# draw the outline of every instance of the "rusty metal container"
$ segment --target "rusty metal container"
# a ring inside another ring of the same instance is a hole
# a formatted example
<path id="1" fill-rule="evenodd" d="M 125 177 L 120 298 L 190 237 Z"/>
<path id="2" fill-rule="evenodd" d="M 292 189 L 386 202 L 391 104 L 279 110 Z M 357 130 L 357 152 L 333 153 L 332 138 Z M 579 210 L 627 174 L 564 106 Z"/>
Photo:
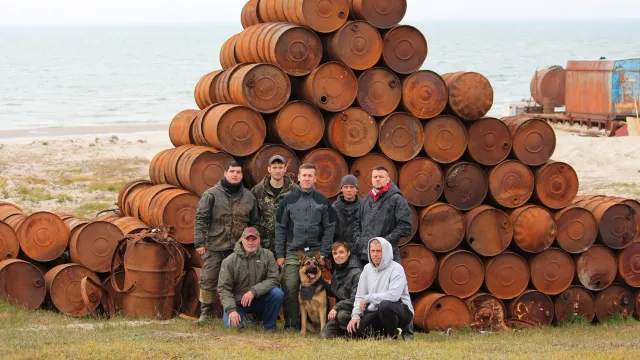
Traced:
<path id="1" fill-rule="evenodd" d="M 24 215 L 24 212 L 16 205 L 10 203 L 2 202 L 0 204 L 0 221 L 4 221 L 9 217 L 13 215 Z"/>
<path id="2" fill-rule="evenodd" d="M 499 298 L 506 300 L 515 298 L 524 292 L 529 284 L 530 276 L 530 269 L 528 264 L 524 258 L 517 254 L 512 252 L 503 252 L 503 253 L 485 261 L 485 286 L 490 293 Z"/>
<path id="3" fill-rule="evenodd" d="M 619 276 L 623 279 L 625 283 L 631 287 L 637 288 L 640 287 L 640 243 L 634 243 L 618 253 L 618 258 Z"/>
<path id="4" fill-rule="evenodd" d="M 450 164 L 460 159 L 467 149 L 467 132 L 465 126 L 457 118 L 450 116 L 442 115 L 424 122 L 424 148 L 428 156 L 437 162 L 443 164 Z"/>
<path id="5" fill-rule="evenodd" d="M 165 183 L 167 182 L 165 170 L 168 160 L 168 156 L 171 154 L 173 149 L 166 149 L 157 153 L 152 159 L 149 166 L 149 177 L 151 181 L 154 185 Z"/>
<path id="6" fill-rule="evenodd" d="M 325 122 L 322 114 L 317 107 L 305 101 L 292 101 L 286 105 L 272 118 L 267 123 L 270 138 L 295 150 L 302 151 L 308 150 L 314 147 L 321 141 L 324 134 L 325 126 Z"/>
<path id="7" fill-rule="evenodd" d="M 300 162 L 296 154 L 286 146 L 279 145 L 267 144 L 262 147 L 255 153 L 245 160 L 244 172 L 245 178 L 244 176 L 245 181 L 251 188 L 262 181 L 264 177 L 268 175 L 267 169 L 269 165 L 268 161 L 272 156 L 277 155 L 284 157 L 287 162 L 287 175 L 291 176 L 296 182 L 300 163 Z"/>
<path id="8" fill-rule="evenodd" d="M 556 239 L 560 247 L 564 250 L 573 254 L 578 254 L 583 252 L 590 248 L 596 240 L 598 235 L 598 225 L 596 219 L 590 211 L 581 207 L 571 205 L 553 214 L 557 225 L 557 234 Z"/>
<path id="9" fill-rule="evenodd" d="M 341 28 L 327 36 L 326 43 L 326 49 L 329 59 L 341 62 L 348 66 L 354 70 L 365 70 L 374 66 L 379 60 L 382 54 L 382 38 L 378 30 L 373 26 L 365 21 L 347 21 Z"/>
<path id="10" fill-rule="evenodd" d="M 220 50 L 219 60 L 222 68 L 225 69 L 231 68 L 239 63 L 236 57 L 235 53 L 235 49 L 239 34 L 235 34 L 227 40 L 223 44 Z"/>
<path id="11" fill-rule="evenodd" d="M 632 316 L 634 308 L 634 299 L 633 295 L 629 289 L 623 286 L 617 284 L 613 284 L 602 291 L 595 295 L 595 309 L 596 317 L 601 323 L 610 317 L 616 315 L 621 315 L 624 319 Z"/>
<path id="12" fill-rule="evenodd" d="M 48 212 L 36 212 L 27 217 L 19 226 L 16 232 L 20 245 L 21 250 L 32 260 L 43 262 L 52 261 L 59 257 L 65 250 L 69 242 L 69 228 L 59 217 L 52 213 Z"/>
<path id="13" fill-rule="evenodd" d="M 137 210 L 138 217 L 147 224 L 151 224 L 151 203 L 154 198 L 162 192 L 172 190 L 177 190 L 178 188 L 172 185 L 164 184 L 159 184 L 147 189 L 141 193 L 138 203 L 133 204 Z"/>
<path id="14" fill-rule="evenodd" d="M 13 214 L 15 215 L 8 216 L 4 221 L 5 223 L 11 227 L 15 231 L 17 236 L 20 225 L 26 220 L 27 216 L 28 215 L 22 214 Z"/>
<path id="15" fill-rule="evenodd" d="M 200 287 L 199 282 L 200 278 L 201 268 L 192 268 L 187 269 L 183 278 L 182 293 L 182 312 L 188 315 L 196 317 L 200 315 L 200 310 L 199 293 Z"/>
<path id="16" fill-rule="evenodd" d="M 124 236 L 123 232 L 114 224 L 104 221 L 95 221 L 84 225 L 76 231 L 70 240 L 69 248 L 72 261 L 89 269 L 97 273 L 105 273 L 110 271 L 112 258 L 118 243 Z"/>
<path id="17" fill-rule="evenodd" d="M 261 115 L 254 110 L 246 106 L 229 104 L 223 104 L 219 105 L 213 105 L 203 110 L 194 124 L 194 128 L 200 124 L 206 144 L 199 143 L 199 145 L 207 145 L 235 156 L 246 156 L 251 154 L 258 150 L 263 143 L 266 137 L 266 125 Z"/>
<path id="18" fill-rule="evenodd" d="M 468 142 L 467 153 L 473 161 L 486 166 L 493 166 L 499 164 L 507 158 L 512 148 L 512 137 L 508 127 L 505 123 L 498 119 L 489 117 L 485 117 L 472 123 L 467 129 L 468 137 Z"/>
<path id="19" fill-rule="evenodd" d="M 427 42 L 423 34 L 417 28 L 407 25 L 398 25 L 384 32 L 383 37 L 383 41 L 382 62 L 389 68 L 397 73 L 407 75 L 418 71 L 426 59 L 428 52 Z"/>
<path id="20" fill-rule="evenodd" d="M 247 106 L 261 113 L 270 114 L 278 111 L 287 103 L 291 94 L 291 84 L 289 78 L 285 72 L 277 66 L 269 64 L 241 64 L 230 76 L 228 85 L 230 97 L 232 103 Z"/>
<path id="21" fill-rule="evenodd" d="M 488 177 L 481 167 L 473 163 L 467 162 L 458 162 L 448 167 L 445 173 L 445 178 L 444 195 L 448 203 L 460 210 L 470 210 L 482 204 L 488 193 Z"/>
<path id="22" fill-rule="evenodd" d="M 125 184 L 120 191 L 118 197 L 117 203 L 121 213 L 125 214 L 130 213 L 130 209 L 126 208 L 126 201 L 132 192 L 139 191 L 154 185 L 148 180 L 138 180 L 133 180 Z"/>
<path id="23" fill-rule="evenodd" d="M 494 167 L 488 172 L 489 190 L 489 195 L 492 201 L 500 206 L 508 208 L 516 208 L 526 204 L 533 194 L 534 186 L 534 175 L 528 166 L 516 160 L 507 160 Z"/>
<path id="24" fill-rule="evenodd" d="M 192 267 L 197 268 L 201 268 L 204 266 L 204 262 L 200 255 L 196 251 L 193 244 L 181 244 L 185 250 L 188 255 L 189 256 L 185 256 L 185 270 Z"/>
<path id="25" fill-rule="evenodd" d="M 82 227 L 87 224 L 91 223 L 92 221 L 86 218 L 70 217 L 72 218 L 67 218 L 63 220 L 69 229 L 69 239 L 72 239 L 76 232 Z"/>
<path id="26" fill-rule="evenodd" d="M 441 114 L 447 105 L 448 97 L 448 92 L 446 84 L 442 77 L 433 71 L 425 70 L 420 70 L 406 77 L 402 81 L 402 104 L 404 109 L 420 119 L 426 119 L 433 118 Z"/>
<path id="27" fill-rule="evenodd" d="M 535 187 L 534 196 L 537 201 L 547 207 L 553 209 L 560 209 L 569 205 L 577 194 L 579 186 L 578 176 L 572 166 L 563 162 L 550 162 L 535 170 Z"/>
<path id="28" fill-rule="evenodd" d="M 338 30 L 347 20 L 349 13 L 349 0 L 333 0 L 329 1 L 321 0 L 260 0 L 258 6 L 259 19 L 263 22 L 289 22 L 308 27 L 320 33 L 329 33 Z"/>
<path id="29" fill-rule="evenodd" d="M 631 206 L 604 198 L 598 198 L 591 200 L 576 201 L 574 204 L 584 207 L 593 213 L 598 223 L 599 232 L 598 241 L 614 249 L 623 249 L 631 244 L 638 235 L 638 226 L 636 213 Z"/>
<path id="30" fill-rule="evenodd" d="M 495 256 L 503 252 L 510 244 L 513 238 L 514 231 L 512 223 L 507 214 L 500 210 L 487 205 L 481 205 L 468 212 L 464 215 L 466 226 L 466 240 L 468 245 L 477 253 L 483 256 Z"/>
<path id="31" fill-rule="evenodd" d="M 324 135 L 328 146 L 338 151 L 343 155 L 355 158 L 365 155 L 371 151 L 376 144 L 378 137 L 378 126 L 374 118 L 361 108 L 352 107 L 341 112 L 329 115 L 327 119 L 326 131 Z"/>
<path id="32" fill-rule="evenodd" d="M 507 312 L 503 302 L 499 299 L 489 294 L 479 293 L 465 300 L 472 317 L 471 328 L 476 331 L 494 331 L 506 329 L 505 319 Z"/>
<path id="33" fill-rule="evenodd" d="M 566 83 L 565 70 L 560 66 L 552 66 L 541 70 L 537 70 L 530 83 L 530 92 L 532 97 L 538 104 L 543 105 L 546 103 L 550 103 L 553 107 L 565 106 L 565 87 Z"/>
<path id="34" fill-rule="evenodd" d="M 414 293 L 421 292 L 428 289 L 436 279 L 438 268 L 438 262 L 436 256 L 428 249 L 422 245 L 416 244 L 408 244 L 400 248 L 400 262 L 404 269 L 407 279 L 409 292 Z"/>
<path id="35" fill-rule="evenodd" d="M 420 238 L 423 244 L 431 250 L 440 253 L 445 253 L 453 250 L 458 247 L 464 238 L 465 228 L 464 217 L 456 208 L 448 204 L 437 202 L 421 210 L 419 216 L 419 224 Z"/>
<path id="36" fill-rule="evenodd" d="M 249 0 L 244 6 L 241 13 L 241 23 L 243 28 L 245 29 L 253 25 L 259 24 L 261 22 L 259 17 L 258 10 L 259 0 Z"/>
<path id="37" fill-rule="evenodd" d="M 377 28 L 382 29 L 387 29 L 399 24 L 404 17 L 407 10 L 407 0 L 395 0 L 391 1 L 383 0 L 350 0 L 350 17 L 356 19 L 366 21 Z"/>
<path id="38" fill-rule="evenodd" d="M 19 244 L 18 238 L 14 229 L 3 221 L 0 221 L 0 261 L 8 259 L 13 259 L 17 258 L 20 249 Z"/>
<path id="39" fill-rule="evenodd" d="M 512 143 L 513 141 L 512 153 L 514 157 L 529 166 L 538 166 L 543 164 L 549 160 L 555 151 L 556 143 L 556 136 L 552 127 L 543 120 L 523 115 L 516 115 L 518 116 L 504 117 L 501 120 L 507 124 L 512 135 Z"/>
<path id="40" fill-rule="evenodd" d="M 144 230 L 148 230 L 149 226 L 140 220 L 136 218 L 132 217 L 123 217 L 112 221 L 112 223 L 120 229 L 124 236 L 127 236 L 132 234 L 136 234 Z"/>
<path id="41" fill-rule="evenodd" d="M 591 292 L 583 287 L 579 286 L 572 286 L 562 292 L 559 296 L 555 298 L 554 303 L 555 317 L 559 324 L 564 323 L 567 317 L 578 316 L 583 316 L 589 323 L 593 321 L 595 317 L 595 299 Z"/>
<path id="42" fill-rule="evenodd" d="M 232 156 L 222 151 L 218 151 L 212 148 L 199 146 L 194 146 L 185 150 L 176 165 L 177 184 L 190 191 L 200 195 L 210 188 L 216 185 L 224 176 L 224 172 L 228 163 L 234 160 Z"/>
<path id="43" fill-rule="evenodd" d="M 98 276 L 92 271 L 81 265 L 75 264 L 65 264 L 56 266 L 47 272 L 44 276 L 47 293 L 53 304 L 59 311 L 67 315 L 80 317 L 90 313 L 82 298 L 81 282 L 84 277 L 88 277 L 96 283 L 100 283 Z"/>
<path id="44" fill-rule="evenodd" d="M 577 283 L 581 284 L 586 288 L 592 291 L 599 291 L 604 289 L 611 285 L 615 279 L 618 271 L 618 267 L 617 260 L 613 252 L 604 246 L 600 245 L 595 245 L 575 258 L 575 278 Z"/>
<path id="45" fill-rule="evenodd" d="M 108 309 L 110 305 L 107 299 L 110 298 L 114 307 L 112 311 L 115 315 L 121 313 L 122 309 L 123 297 L 123 293 L 117 292 L 112 285 L 111 280 L 111 275 L 107 276 L 102 283 L 102 288 L 107 294 L 107 296 L 102 296 L 101 303 L 104 309 Z M 116 283 L 118 288 L 121 289 L 124 287 L 124 280 L 125 276 L 124 271 L 120 271 L 115 273 Z"/>
<path id="46" fill-rule="evenodd" d="M 481 260 L 474 253 L 464 250 L 456 250 L 439 259 L 438 284 L 445 294 L 457 296 L 461 298 L 467 298 L 478 292 L 484 281 L 484 266 Z"/>
<path id="47" fill-rule="evenodd" d="M 440 293 L 428 293 L 416 299 L 413 303 L 415 313 L 414 320 L 414 324 L 424 330 L 433 331 L 446 331 L 451 328 L 459 329 L 466 325 L 470 325 L 472 321 L 472 316 L 465 302 L 456 296 L 447 295 Z"/>
<path id="48" fill-rule="evenodd" d="M 403 96 L 403 92 L 400 81 L 394 72 L 382 67 L 375 67 L 365 71 L 358 76 L 358 83 L 357 102 L 361 108 L 373 116 L 387 116 L 396 110 Z"/>
<path id="49" fill-rule="evenodd" d="M 407 237 L 399 239 L 398 244 L 398 246 L 403 246 L 409 243 L 413 240 L 417 233 L 419 221 L 418 215 L 417 211 L 415 207 L 409 204 L 408 204 L 410 211 L 411 215 L 412 227 L 411 234 Z"/>
<path id="50" fill-rule="evenodd" d="M 442 195 L 444 186 L 443 185 L 444 180 L 442 171 L 437 163 L 427 158 L 416 158 L 401 166 L 399 170 L 399 178 L 398 185 L 407 202 L 415 206 L 428 206 L 436 202 Z"/>
<path id="51" fill-rule="evenodd" d="M 536 255 L 529 260 L 531 271 L 531 280 L 536 289 L 548 295 L 556 295 L 561 293 L 571 286 L 572 281 L 574 277 L 574 263 L 571 257 L 567 253 L 560 249 L 556 248 L 550 248 Z"/>
<path id="52" fill-rule="evenodd" d="M 533 290 L 528 290 L 510 302 L 508 306 L 509 318 L 528 324 L 539 326 L 546 326 L 551 325 L 554 317 L 554 305 L 549 296 L 539 291 Z"/>
<path id="53" fill-rule="evenodd" d="M 315 165 L 317 169 L 317 181 L 315 187 L 317 191 L 329 198 L 338 195 L 341 191 L 340 185 L 342 178 L 349 173 L 347 164 L 342 155 L 338 152 L 332 149 L 320 149 L 316 149 L 306 154 L 300 163 L 311 163 Z"/>
<path id="54" fill-rule="evenodd" d="M 448 87 L 448 107 L 459 118 L 466 121 L 474 121 L 483 118 L 489 111 L 493 104 L 493 89 L 488 79 L 481 74 L 474 72 L 454 72 L 441 75 Z"/>
<path id="55" fill-rule="evenodd" d="M 374 153 L 369 153 L 352 161 L 350 172 L 358 179 L 359 189 L 358 193 L 360 197 L 365 197 L 373 187 L 372 182 L 372 170 L 377 166 L 384 166 L 388 171 L 390 179 L 393 183 L 398 183 L 396 166 L 391 160 L 382 154 Z"/>
<path id="56" fill-rule="evenodd" d="M 0 302 L 8 303 L 23 306 L 31 310 L 37 309 L 44 301 L 46 294 L 46 290 L 43 276 L 40 270 L 35 266 L 25 261 L 16 259 L 0 260 Z"/>
<path id="57" fill-rule="evenodd" d="M 422 125 L 416 117 L 408 113 L 396 112 L 388 116 L 379 123 L 379 145 L 384 154 L 388 156 L 392 160 L 401 162 L 408 161 L 416 157 L 420 152 L 424 143 L 424 130 Z"/>
<path id="58" fill-rule="evenodd" d="M 315 69 L 300 83 L 300 95 L 305 100 L 311 103 L 321 109 L 332 112 L 337 112 L 342 111 L 351 106 L 356 98 L 358 89 L 358 82 L 356 77 L 352 70 L 344 64 L 337 62 L 326 62 Z"/>
<path id="59" fill-rule="evenodd" d="M 150 220 L 149 224 L 155 227 L 162 225 L 172 228 L 170 233 L 179 243 L 190 244 L 194 242 L 194 228 L 196 211 L 200 198 L 199 196 L 185 190 L 179 190 L 171 189 L 160 193 L 152 199 L 149 206 L 150 214 Z"/>
<path id="60" fill-rule="evenodd" d="M 185 152 L 196 146 L 194 145 L 183 145 L 183 146 L 173 149 L 166 153 L 164 161 L 164 168 L 157 172 L 163 172 L 165 183 L 167 183 L 175 186 L 182 187 L 178 178 L 178 172 L 177 174 L 178 165 L 181 159 Z"/>
<path id="61" fill-rule="evenodd" d="M 215 91 L 218 81 L 223 73 L 223 70 L 216 70 L 205 75 L 199 80 L 195 87 L 194 94 L 195 101 L 199 109 L 204 109 L 209 106 L 217 102 L 217 99 Z"/>
<path id="62" fill-rule="evenodd" d="M 542 207 L 534 205 L 526 205 L 513 210 L 509 213 L 511 221 L 514 227 L 514 241 L 519 248 L 524 251 L 530 253 L 539 253 L 549 248 L 555 239 L 557 231 L 557 226 L 550 212 L 546 209 Z"/>

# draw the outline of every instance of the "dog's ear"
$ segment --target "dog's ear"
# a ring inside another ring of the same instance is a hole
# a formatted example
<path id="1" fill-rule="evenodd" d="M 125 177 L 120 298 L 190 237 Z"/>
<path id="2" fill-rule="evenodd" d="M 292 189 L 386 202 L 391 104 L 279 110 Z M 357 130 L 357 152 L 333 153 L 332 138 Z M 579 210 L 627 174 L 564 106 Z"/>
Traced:
<path id="1" fill-rule="evenodd" d="M 307 258 L 306 253 L 302 250 L 298 250 L 299 264 L 302 265 L 306 259 Z"/>
<path id="2" fill-rule="evenodd" d="M 314 257 L 317 261 L 319 263 L 321 259 L 320 251 L 319 249 L 315 251 L 313 257 L 314 255 Z"/>

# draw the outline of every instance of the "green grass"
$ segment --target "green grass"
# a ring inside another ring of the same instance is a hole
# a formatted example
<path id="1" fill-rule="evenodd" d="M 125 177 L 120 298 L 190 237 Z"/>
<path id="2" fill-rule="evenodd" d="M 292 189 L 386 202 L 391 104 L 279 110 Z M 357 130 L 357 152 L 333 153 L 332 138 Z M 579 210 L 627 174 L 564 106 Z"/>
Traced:
<path id="1" fill-rule="evenodd" d="M 76 216 L 87 216 L 91 215 L 92 216 L 96 214 L 97 212 L 108 209 L 114 206 L 113 202 L 97 201 L 93 201 L 89 202 L 86 202 L 78 206 L 72 213 Z"/>
<path id="2" fill-rule="evenodd" d="M 640 184 L 624 182 L 613 182 L 611 183 L 595 185 L 593 189 L 597 191 L 607 191 L 614 194 L 617 192 L 620 192 L 626 194 L 630 194 L 630 197 L 640 197 Z"/>
<path id="3" fill-rule="evenodd" d="M 60 194 L 62 195 L 57 195 L 56 198 L 57 203 L 64 203 L 73 201 L 73 199 L 70 195 L 64 194 Z"/>
<path id="4" fill-rule="evenodd" d="M 109 183 L 101 182 L 97 181 L 99 182 L 94 182 L 89 186 L 88 191 L 91 192 L 99 191 L 114 192 L 119 193 L 125 183 L 120 181 L 114 183 L 114 182 Z"/>
<path id="5" fill-rule="evenodd" d="M 54 195 L 47 191 L 42 186 L 38 186 L 20 185 L 17 190 L 20 200 L 24 202 L 38 202 L 51 200 L 56 198 Z"/>

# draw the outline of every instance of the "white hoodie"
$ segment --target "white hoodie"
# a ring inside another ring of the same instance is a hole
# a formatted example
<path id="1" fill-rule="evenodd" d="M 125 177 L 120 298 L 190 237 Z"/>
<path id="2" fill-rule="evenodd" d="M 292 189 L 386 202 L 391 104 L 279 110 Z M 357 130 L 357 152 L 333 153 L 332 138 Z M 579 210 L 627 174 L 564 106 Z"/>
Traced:
<path id="1" fill-rule="evenodd" d="M 408 289 L 406 276 L 403 267 L 398 263 L 393 261 L 393 251 L 392 246 L 385 238 L 377 237 L 369 240 L 367 253 L 372 241 L 377 240 L 382 244 L 382 259 L 380 264 L 376 269 L 373 265 L 369 254 L 369 264 L 365 265 L 360 278 L 356 296 L 352 313 L 352 319 L 360 319 L 361 315 L 360 310 L 360 304 L 364 299 L 368 304 L 368 311 L 375 311 L 380 303 L 385 300 L 393 302 L 400 300 L 407 305 L 410 311 L 414 313 Z"/>

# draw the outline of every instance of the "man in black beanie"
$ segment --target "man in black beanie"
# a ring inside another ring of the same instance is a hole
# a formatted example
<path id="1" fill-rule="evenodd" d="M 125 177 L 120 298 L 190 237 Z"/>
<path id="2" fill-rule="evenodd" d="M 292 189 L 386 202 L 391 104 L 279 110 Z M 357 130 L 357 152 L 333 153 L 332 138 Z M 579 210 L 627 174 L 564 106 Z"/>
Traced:
<path id="1" fill-rule="evenodd" d="M 348 244 L 351 249 L 355 246 L 355 240 L 353 236 L 353 223 L 355 222 L 358 212 L 360 199 L 358 195 L 359 188 L 357 179 L 354 175 L 348 174 L 341 179 L 341 193 L 333 204 L 332 207 L 337 217 L 336 230 L 334 236 L 334 241 L 340 241 Z M 360 264 L 361 269 L 365 264 Z M 360 262 L 357 256 L 354 257 Z"/>

